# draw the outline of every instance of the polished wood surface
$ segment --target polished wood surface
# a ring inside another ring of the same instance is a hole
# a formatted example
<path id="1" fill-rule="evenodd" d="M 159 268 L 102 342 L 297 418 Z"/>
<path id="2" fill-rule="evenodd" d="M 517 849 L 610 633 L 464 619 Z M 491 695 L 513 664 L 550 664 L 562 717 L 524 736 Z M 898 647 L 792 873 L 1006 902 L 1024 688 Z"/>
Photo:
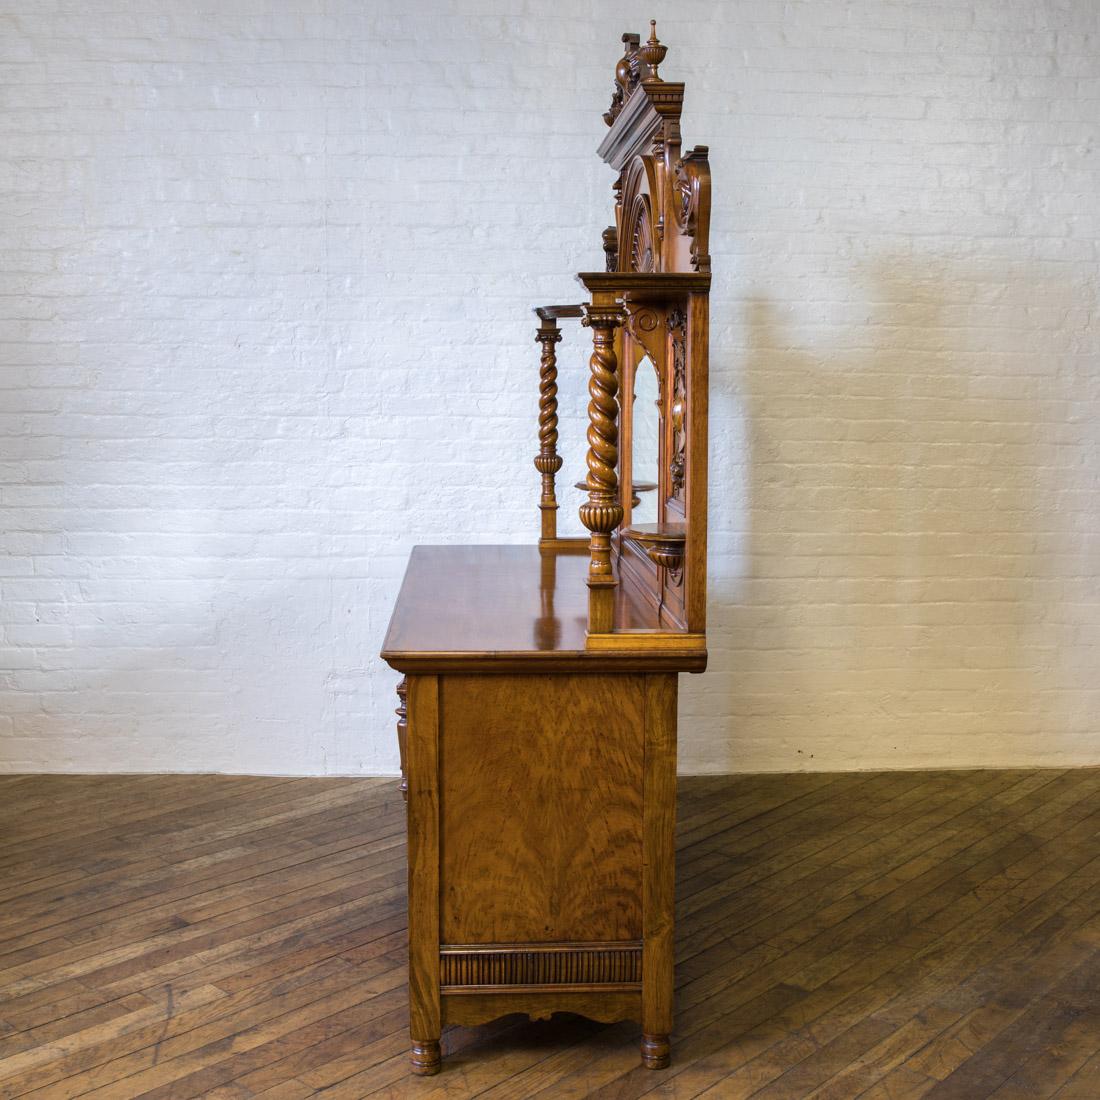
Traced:
<path id="1" fill-rule="evenodd" d="M 636 1027 L 562 1016 L 540 1023 L 514 1014 L 486 1027 L 449 1026 L 443 1033 L 443 1073 L 429 1080 L 409 1081 L 404 809 L 395 781 L 197 776 L 0 776 L 0 1097 L 212 1098 L 520 1098 L 671 1096 L 766 1100 L 985 1100 L 1096 1100 L 1100 1087 L 1100 770 L 916 772 L 682 778 L 678 809 L 675 1057 L 671 1067 L 655 1075 L 638 1065 Z M 455 1022 L 466 1012 L 537 1009 L 538 1000 L 514 993 L 491 1005 L 447 1000 Z M 596 1016 L 600 1004 L 578 993 L 575 1008 Z"/>
<path id="2" fill-rule="evenodd" d="M 440 925 L 444 944 L 640 941 L 642 934 L 642 804 L 646 676 L 595 674 L 502 676 L 478 674 L 453 675 L 443 678 L 440 750 L 440 828 L 446 842 L 440 857 L 444 889 Z"/>
<path id="3" fill-rule="evenodd" d="M 585 582 L 589 563 L 585 546 L 556 550 L 511 546 L 420 546 L 413 549 L 382 651 L 382 658 L 399 670 L 477 667 L 502 671 L 516 666 L 595 668 L 587 642 L 587 593 Z M 690 641 L 669 637 L 667 650 L 655 648 L 648 638 L 633 641 L 626 635 L 620 667 L 676 668 L 685 671 L 701 671 L 707 658 Z M 622 586 L 616 593 L 616 625 L 618 630 L 657 631 L 657 615 Z"/>

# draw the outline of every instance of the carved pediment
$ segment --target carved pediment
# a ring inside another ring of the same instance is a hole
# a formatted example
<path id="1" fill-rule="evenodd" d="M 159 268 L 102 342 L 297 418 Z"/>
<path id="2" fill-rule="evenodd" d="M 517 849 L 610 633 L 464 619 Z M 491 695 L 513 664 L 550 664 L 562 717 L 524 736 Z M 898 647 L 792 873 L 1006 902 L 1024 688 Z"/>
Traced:
<path id="1" fill-rule="evenodd" d="M 619 271 L 710 271 L 709 240 L 710 176 L 707 147 L 698 146 L 681 155 L 680 123 L 685 85 L 664 80 L 657 69 L 668 50 L 657 38 L 653 22 L 649 40 L 643 44 L 636 33 L 623 34 L 626 51 L 617 64 L 612 102 L 604 117 L 611 129 L 598 149 L 602 158 L 620 174 L 615 184 L 617 241 L 614 250 L 604 241 L 610 271 L 612 257 Z M 638 197 L 646 197 L 644 215 Z"/>

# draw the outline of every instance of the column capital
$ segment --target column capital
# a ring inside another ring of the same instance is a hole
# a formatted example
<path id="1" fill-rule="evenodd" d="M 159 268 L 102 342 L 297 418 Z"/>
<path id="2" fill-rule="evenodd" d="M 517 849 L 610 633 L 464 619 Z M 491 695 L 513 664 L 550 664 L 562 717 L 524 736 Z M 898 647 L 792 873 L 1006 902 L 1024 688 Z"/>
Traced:
<path id="1" fill-rule="evenodd" d="M 586 327 L 601 328 L 612 328 L 622 325 L 625 319 L 625 310 L 619 302 L 594 302 L 583 305 L 582 325 Z"/>
<path id="2" fill-rule="evenodd" d="M 549 320 L 541 322 L 536 332 L 535 338 L 536 342 L 544 344 L 561 342 L 562 334 L 554 320 Z"/>

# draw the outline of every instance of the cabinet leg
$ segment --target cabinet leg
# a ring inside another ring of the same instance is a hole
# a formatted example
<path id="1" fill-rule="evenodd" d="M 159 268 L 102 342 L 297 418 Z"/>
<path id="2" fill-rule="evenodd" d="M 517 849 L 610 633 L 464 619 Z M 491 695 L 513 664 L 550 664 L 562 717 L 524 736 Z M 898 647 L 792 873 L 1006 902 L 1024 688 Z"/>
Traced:
<path id="1" fill-rule="evenodd" d="M 410 1055 L 412 1074 L 422 1076 L 427 1076 L 439 1074 L 441 1066 L 441 1052 L 439 1040 L 413 1041 Z"/>
<path id="2" fill-rule="evenodd" d="M 439 842 L 438 677 L 426 675 L 408 677 L 407 696 L 406 764 L 408 779 L 409 1017 L 411 1045 L 411 1072 L 416 1075 L 427 1076 L 439 1073 L 441 1060 L 440 1043 L 441 1029 L 439 928 Z"/>
<path id="3" fill-rule="evenodd" d="M 647 1069 L 662 1069 L 670 1066 L 670 1039 L 668 1034 L 643 1034 L 641 1045 L 641 1052 L 643 1064 Z"/>

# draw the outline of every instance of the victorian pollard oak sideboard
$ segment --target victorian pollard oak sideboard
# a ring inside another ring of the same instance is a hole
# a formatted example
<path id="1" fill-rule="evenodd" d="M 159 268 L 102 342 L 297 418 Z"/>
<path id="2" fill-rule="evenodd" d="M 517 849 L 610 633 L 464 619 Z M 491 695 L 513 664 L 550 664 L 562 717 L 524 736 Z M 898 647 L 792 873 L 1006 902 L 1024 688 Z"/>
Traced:
<path id="1" fill-rule="evenodd" d="M 652 26 L 648 41 L 626 34 L 599 155 L 615 171 L 615 223 L 601 236 L 605 270 L 580 273 L 583 303 L 538 307 L 536 340 L 541 350 L 538 420 L 541 538 L 530 546 L 418 546 L 411 555 L 384 645 L 382 657 L 401 674 L 398 732 L 408 810 L 410 1018 L 414 1073 L 439 1072 L 441 1028 L 451 1024 L 476 1025 L 513 1012 L 540 1018 L 568 1011 L 603 1021 L 636 1020 L 642 1025 L 642 1062 L 653 1069 L 668 1065 L 673 1015 L 674 837 L 678 674 L 705 668 L 710 177 L 706 147 L 681 151 L 680 119 L 684 87 L 658 75 L 666 50 Z M 591 328 L 586 499 L 579 512 L 588 538 L 558 537 L 555 477 L 559 473 L 556 347 L 560 321 L 573 319 Z"/>

